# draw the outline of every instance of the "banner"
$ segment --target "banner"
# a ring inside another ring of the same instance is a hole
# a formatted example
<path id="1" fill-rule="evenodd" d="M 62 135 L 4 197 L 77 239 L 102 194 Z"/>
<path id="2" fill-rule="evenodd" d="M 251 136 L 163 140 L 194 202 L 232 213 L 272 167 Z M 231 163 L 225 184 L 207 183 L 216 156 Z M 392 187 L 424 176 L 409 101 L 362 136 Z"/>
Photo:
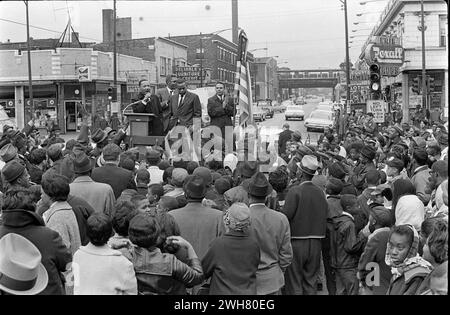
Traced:
<path id="1" fill-rule="evenodd" d="M 385 114 L 387 106 L 386 102 L 379 100 L 368 100 L 367 103 L 367 113 L 371 112 L 374 116 L 374 122 L 377 123 L 383 123 L 385 120 Z"/>

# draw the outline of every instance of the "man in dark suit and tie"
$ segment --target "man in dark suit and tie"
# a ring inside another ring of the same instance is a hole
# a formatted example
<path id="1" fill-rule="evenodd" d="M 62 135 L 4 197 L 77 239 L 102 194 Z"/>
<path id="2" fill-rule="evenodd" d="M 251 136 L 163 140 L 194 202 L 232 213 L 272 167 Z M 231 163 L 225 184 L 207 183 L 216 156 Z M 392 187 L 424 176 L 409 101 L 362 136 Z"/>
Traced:
<path id="1" fill-rule="evenodd" d="M 233 98 L 225 95 L 225 85 L 221 82 L 217 82 L 215 86 L 216 93 L 217 94 L 208 99 L 207 107 L 209 115 L 211 119 L 210 125 L 219 127 L 221 130 L 221 136 L 224 140 L 225 136 L 225 126 L 232 126 L 232 119 L 230 118 L 234 116 L 234 105 Z"/>
<path id="2" fill-rule="evenodd" d="M 288 123 L 285 123 L 283 126 L 283 131 L 279 134 L 278 147 L 278 152 L 281 156 L 281 154 L 285 154 L 286 150 L 286 145 L 287 141 L 291 140 L 291 138 L 293 131 L 290 130 L 290 127 Z"/>
<path id="3" fill-rule="evenodd" d="M 184 126 L 188 128 L 192 127 L 194 122 L 194 118 L 201 120 L 202 114 L 202 108 L 199 97 L 195 94 L 191 92 L 187 91 L 186 82 L 184 79 L 178 79 L 177 82 L 178 93 L 174 93 L 170 100 L 171 115 L 169 127 L 169 130 L 178 125 Z"/>
<path id="4" fill-rule="evenodd" d="M 171 96 L 178 93 L 177 86 L 177 79 L 176 75 L 172 74 L 166 76 L 166 87 L 157 90 L 156 94 L 159 98 L 161 104 L 162 110 L 163 121 L 164 135 L 169 131 L 169 123 L 171 112 L 170 104 L 170 100 Z"/>
<path id="5" fill-rule="evenodd" d="M 140 92 L 138 93 L 138 97 L 132 107 L 134 113 L 150 113 L 155 115 L 152 120 L 149 124 L 149 134 L 156 136 L 162 136 L 164 131 L 163 120 L 163 110 L 159 99 L 157 95 L 151 93 L 149 81 L 147 79 L 143 79 L 139 81 Z"/>

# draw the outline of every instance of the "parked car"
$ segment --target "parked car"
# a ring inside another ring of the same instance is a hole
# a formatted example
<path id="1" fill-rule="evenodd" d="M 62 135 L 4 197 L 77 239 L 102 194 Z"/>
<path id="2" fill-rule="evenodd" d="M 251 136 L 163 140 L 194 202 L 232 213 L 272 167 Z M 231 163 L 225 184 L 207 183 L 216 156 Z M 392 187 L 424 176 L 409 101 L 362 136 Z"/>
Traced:
<path id="1" fill-rule="evenodd" d="M 274 107 L 274 109 L 276 112 L 277 110 L 282 113 L 286 111 L 287 107 L 292 106 L 294 106 L 294 103 L 290 100 L 286 100 L 282 102 L 277 108 L 277 109 L 276 111 Z"/>
<path id="2" fill-rule="evenodd" d="M 318 110 L 314 110 L 310 115 L 310 117 L 305 120 L 305 126 L 307 131 L 314 130 L 319 130 L 323 131 L 326 127 L 330 127 L 331 129 L 334 125 L 334 122 L 332 113 L 327 111 Z"/>
<path id="3" fill-rule="evenodd" d="M 258 108 L 260 108 L 266 112 L 266 117 L 273 118 L 274 114 L 274 110 L 272 106 L 272 101 L 270 100 L 258 100 L 256 104 Z"/>
<path id="4" fill-rule="evenodd" d="M 257 121 L 261 122 L 266 120 L 266 110 L 265 112 L 262 108 L 255 106 L 254 105 L 252 116 L 253 114 L 253 119 L 255 122 Z"/>
<path id="5" fill-rule="evenodd" d="M 298 105 L 294 106 L 288 106 L 285 112 L 285 120 L 287 121 L 290 119 L 299 119 L 304 120 L 305 112 L 304 114 L 303 106 Z"/>

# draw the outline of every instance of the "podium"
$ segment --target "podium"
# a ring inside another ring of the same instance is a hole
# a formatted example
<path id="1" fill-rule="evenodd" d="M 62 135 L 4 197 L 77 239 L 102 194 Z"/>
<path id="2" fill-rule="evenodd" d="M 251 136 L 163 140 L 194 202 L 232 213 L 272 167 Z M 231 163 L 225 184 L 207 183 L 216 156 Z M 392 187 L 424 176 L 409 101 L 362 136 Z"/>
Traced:
<path id="1" fill-rule="evenodd" d="M 161 135 L 151 135 L 151 125 L 155 115 L 150 113 L 135 113 L 125 112 L 124 114 L 129 122 L 130 132 L 129 131 L 130 141 L 130 147 L 137 146 L 155 146 L 153 145 L 163 146 L 165 137 Z"/>

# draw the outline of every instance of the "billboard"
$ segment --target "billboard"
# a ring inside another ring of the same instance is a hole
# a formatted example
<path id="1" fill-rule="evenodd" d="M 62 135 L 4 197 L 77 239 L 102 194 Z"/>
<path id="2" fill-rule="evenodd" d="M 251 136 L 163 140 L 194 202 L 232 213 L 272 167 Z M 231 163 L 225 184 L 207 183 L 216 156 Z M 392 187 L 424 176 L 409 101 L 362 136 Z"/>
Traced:
<path id="1" fill-rule="evenodd" d="M 371 112 L 374 116 L 374 122 L 377 123 L 383 123 L 385 119 L 385 114 L 387 106 L 386 102 L 379 100 L 368 100 L 367 103 L 367 113 Z"/>

